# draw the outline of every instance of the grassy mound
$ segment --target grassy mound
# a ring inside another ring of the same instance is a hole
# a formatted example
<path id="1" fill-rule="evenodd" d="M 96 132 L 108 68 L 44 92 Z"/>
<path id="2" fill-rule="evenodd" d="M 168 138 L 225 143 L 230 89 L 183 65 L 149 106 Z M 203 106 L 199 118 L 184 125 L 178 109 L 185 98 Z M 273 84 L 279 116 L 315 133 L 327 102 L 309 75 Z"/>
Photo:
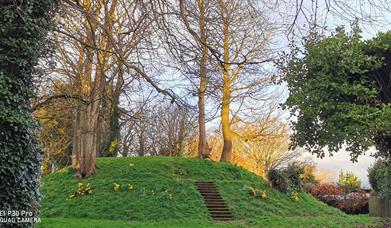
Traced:
<path id="1" fill-rule="evenodd" d="M 283 217 L 311 217 L 315 216 L 338 217 L 347 217 L 343 213 L 320 202 L 305 193 L 300 193 L 300 201 L 294 201 L 288 196 L 273 189 L 261 178 L 241 168 L 227 164 L 187 158 L 147 157 L 137 157 L 133 158 L 100 158 L 97 162 L 99 169 L 95 175 L 79 182 L 74 176 L 72 168 L 65 168 L 44 178 L 42 187 L 43 199 L 41 211 L 42 218 L 64 218 L 102 220 L 118 220 L 143 222 L 181 220 L 185 219 L 189 221 L 209 221 L 208 212 L 199 193 L 194 186 L 194 181 L 205 180 L 214 181 L 220 193 L 228 205 L 236 221 L 247 221 L 255 225 L 263 224 L 258 218 Z M 94 191 L 88 195 L 81 195 L 69 200 L 69 196 L 75 193 L 80 182 L 85 184 L 90 183 Z M 250 196 L 245 186 L 266 190 L 269 197 L 265 200 Z M 114 182 L 122 185 L 121 191 L 115 191 L 113 187 Z M 132 185 L 132 189 L 127 189 L 128 184 Z"/>

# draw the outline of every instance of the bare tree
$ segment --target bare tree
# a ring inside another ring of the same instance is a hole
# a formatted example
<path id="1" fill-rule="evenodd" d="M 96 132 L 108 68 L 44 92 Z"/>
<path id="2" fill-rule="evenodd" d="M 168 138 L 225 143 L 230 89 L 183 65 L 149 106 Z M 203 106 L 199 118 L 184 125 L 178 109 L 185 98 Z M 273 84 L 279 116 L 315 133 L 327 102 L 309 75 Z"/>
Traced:
<path id="1" fill-rule="evenodd" d="M 127 129 L 126 138 L 123 140 L 131 139 L 131 142 L 123 142 L 124 145 L 129 145 L 124 150 L 123 155 L 128 156 L 134 155 L 141 156 L 151 155 L 172 156 L 183 156 L 185 148 L 189 140 L 194 137 L 196 124 L 195 123 L 194 112 L 178 105 L 164 102 L 160 104 L 160 100 L 155 100 L 139 109 L 138 113 L 132 118 L 126 120 Z"/>
<path id="2" fill-rule="evenodd" d="M 214 37 L 215 46 L 223 53 L 222 61 L 217 63 L 222 79 L 221 92 L 222 96 L 221 107 L 221 119 L 224 142 L 223 151 L 220 161 L 230 162 L 232 157 L 232 135 L 230 113 L 232 100 L 243 91 L 248 91 L 262 84 L 270 83 L 270 77 L 258 75 L 261 72 L 251 72 L 251 65 L 263 63 L 270 60 L 268 44 L 272 36 L 273 30 L 263 13 L 254 2 L 248 1 L 231 1 L 219 0 L 218 11 L 218 24 L 215 25 L 217 33 Z M 254 78 L 249 80 L 249 77 Z"/>
<path id="3" fill-rule="evenodd" d="M 134 78 L 141 78 L 146 81 L 156 90 L 175 99 L 173 94 L 160 88 L 144 70 L 140 60 L 144 54 L 139 50 L 152 49 L 146 40 L 151 34 L 151 25 L 154 20 L 150 10 L 152 6 L 148 1 L 126 1 L 122 0 L 106 1 L 95 1 L 86 0 L 75 2 L 66 0 L 62 8 L 63 14 L 60 20 L 60 25 L 54 34 L 57 41 L 57 62 L 59 66 L 55 69 L 55 74 L 69 82 L 74 89 L 72 96 L 81 98 L 85 103 L 76 106 L 73 136 L 73 165 L 78 171 L 78 176 L 83 177 L 91 175 L 95 169 L 95 160 L 103 146 L 111 143 L 112 139 L 118 137 L 118 108 L 120 95 L 125 85 L 129 84 Z M 113 135 L 106 131 L 112 127 L 116 129 Z"/>

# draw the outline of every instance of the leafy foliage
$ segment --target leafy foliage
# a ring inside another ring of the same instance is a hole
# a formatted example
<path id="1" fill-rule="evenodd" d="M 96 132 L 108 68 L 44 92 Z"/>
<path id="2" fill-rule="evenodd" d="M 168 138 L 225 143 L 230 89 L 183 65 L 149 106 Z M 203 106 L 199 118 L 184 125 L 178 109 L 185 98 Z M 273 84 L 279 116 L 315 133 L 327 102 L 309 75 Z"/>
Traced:
<path id="1" fill-rule="evenodd" d="M 283 171 L 278 169 L 273 169 L 269 171 L 269 175 L 268 178 L 272 186 L 276 189 L 281 192 L 287 193 L 289 188 L 289 181 L 287 177 Z"/>
<path id="2" fill-rule="evenodd" d="M 360 188 L 361 186 L 361 182 L 356 175 L 355 175 L 351 172 L 347 172 L 345 173 L 341 170 L 339 174 L 338 185 L 344 189 L 345 189 L 345 192 L 351 192 L 356 190 Z"/>
<path id="3" fill-rule="evenodd" d="M 368 41 L 361 41 L 360 30 L 355 26 L 352 33 L 347 33 L 343 28 L 339 28 L 329 37 L 323 37 L 315 33 L 304 39 L 304 51 L 297 47 L 293 47 L 292 55 L 280 63 L 283 80 L 287 83 L 289 91 L 289 97 L 283 106 L 289 109 L 294 119 L 293 123 L 294 133 L 292 137 L 293 141 L 293 147 L 301 146 L 321 157 L 325 156 L 324 148 L 327 147 L 330 153 L 338 151 L 346 142 L 347 150 L 351 152 L 352 161 L 374 144 L 380 152 L 375 155 L 386 157 L 391 155 L 390 150 L 391 121 L 389 117 L 391 112 L 391 86 L 389 77 L 391 56 L 391 32 L 381 34 L 375 39 Z"/>
<path id="4" fill-rule="evenodd" d="M 74 114 L 75 113 L 63 110 L 68 110 L 68 107 L 74 105 L 69 101 L 65 99 L 60 99 L 55 102 L 47 103 L 33 112 L 34 116 L 39 122 L 41 127 L 38 136 L 38 140 L 44 154 L 43 173 L 45 175 L 50 173 L 55 170 L 59 169 L 71 164 L 70 160 L 72 148 L 72 134 L 73 130 L 72 125 L 74 121 Z M 55 87 L 54 92 L 55 96 L 60 95 L 62 90 L 63 91 L 69 90 L 69 86 L 63 83 L 59 81 L 54 81 Z"/>
<path id="5" fill-rule="evenodd" d="M 37 125 L 31 116 L 30 99 L 33 95 L 32 77 L 47 31 L 50 26 L 51 13 L 54 5 L 52 0 L 45 0 L 33 1 L 1 1 L 0 6 L 0 124 L 1 133 L 0 138 L 0 174 L 1 178 L 0 191 L 0 209 L 5 210 L 23 210 L 38 213 L 39 195 L 39 183 L 38 179 L 40 167 L 41 155 L 35 136 L 35 129 Z M 27 222 L 17 224 L 7 224 L 13 227 L 20 226 L 31 226 Z"/>
<path id="6" fill-rule="evenodd" d="M 368 175 L 369 181 L 373 190 L 378 194 L 383 197 L 387 197 L 390 198 L 391 196 L 391 163 L 390 161 L 382 160 L 377 160 L 368 170 Z"/>
<path id="7" fill-rule="evenodd" d="M 291 193 L 294 191 L 298 191 L 303 189 L 303 183 L 304 165 L 296 162 L 291 162 L 287 167 L 279 169 L 274 169 L 270 170 L 269 175 L 269 180 L 272 186 L 277 189 L 281 192 L 287 193 Z"/>

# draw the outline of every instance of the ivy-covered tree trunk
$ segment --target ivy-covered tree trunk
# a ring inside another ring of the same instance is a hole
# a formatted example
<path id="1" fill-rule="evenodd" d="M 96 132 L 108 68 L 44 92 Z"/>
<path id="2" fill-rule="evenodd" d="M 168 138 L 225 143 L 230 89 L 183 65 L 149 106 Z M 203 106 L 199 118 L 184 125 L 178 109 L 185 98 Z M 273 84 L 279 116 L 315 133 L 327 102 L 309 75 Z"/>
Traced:
<path id="1" fill-rule="evenodd" d="M 32 76 L 40 54 L 50 23 L 54 5 L 52 0 L 31 0 L 27 1 L 17 0 L 1 0 L 0 5 L 0 211 L 30 211 L 37 217 L 40 197 L 39 190 L 39 183 L 40 165 L 42 158 L 35 135 L 36 122 L 32 119 L 30 101 L 34 94 Z M 13 223 L 0 224 L 10 227 L 29 227 L 33 223 Z"/>

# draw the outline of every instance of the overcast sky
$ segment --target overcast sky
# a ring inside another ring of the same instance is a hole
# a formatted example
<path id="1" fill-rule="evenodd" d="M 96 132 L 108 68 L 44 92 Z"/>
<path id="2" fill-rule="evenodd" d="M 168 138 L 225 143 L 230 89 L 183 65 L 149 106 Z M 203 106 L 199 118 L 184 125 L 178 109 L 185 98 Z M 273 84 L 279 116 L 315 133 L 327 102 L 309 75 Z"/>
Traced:
<path id="1" fill-rule="evenodd" d="M 336 153 L 331 157 L 326 156 L 325 158 L 321 159 L 307 152 L 306 155 L 311 157 L 316 164 L 318 169 L 323 170 L 331 171 L 335 173 L 335 181 L 337 181 L 340 170 L 343 170 L 344 172 L 349 171 L 353 172 L 357 177 L 361 180 L 363 187 L 370 187 L 368 181 L 367 174 L 367 170 L 370 165 L 374 163 L 375 160 L 376 159 L 370 156 L 370 151 L 365 155 L 363 155 L 358 158 L 358 162 L 353 163 L 350 160 L 349 152 L 345 151 L 346 150 L 342 150 Z"/>

